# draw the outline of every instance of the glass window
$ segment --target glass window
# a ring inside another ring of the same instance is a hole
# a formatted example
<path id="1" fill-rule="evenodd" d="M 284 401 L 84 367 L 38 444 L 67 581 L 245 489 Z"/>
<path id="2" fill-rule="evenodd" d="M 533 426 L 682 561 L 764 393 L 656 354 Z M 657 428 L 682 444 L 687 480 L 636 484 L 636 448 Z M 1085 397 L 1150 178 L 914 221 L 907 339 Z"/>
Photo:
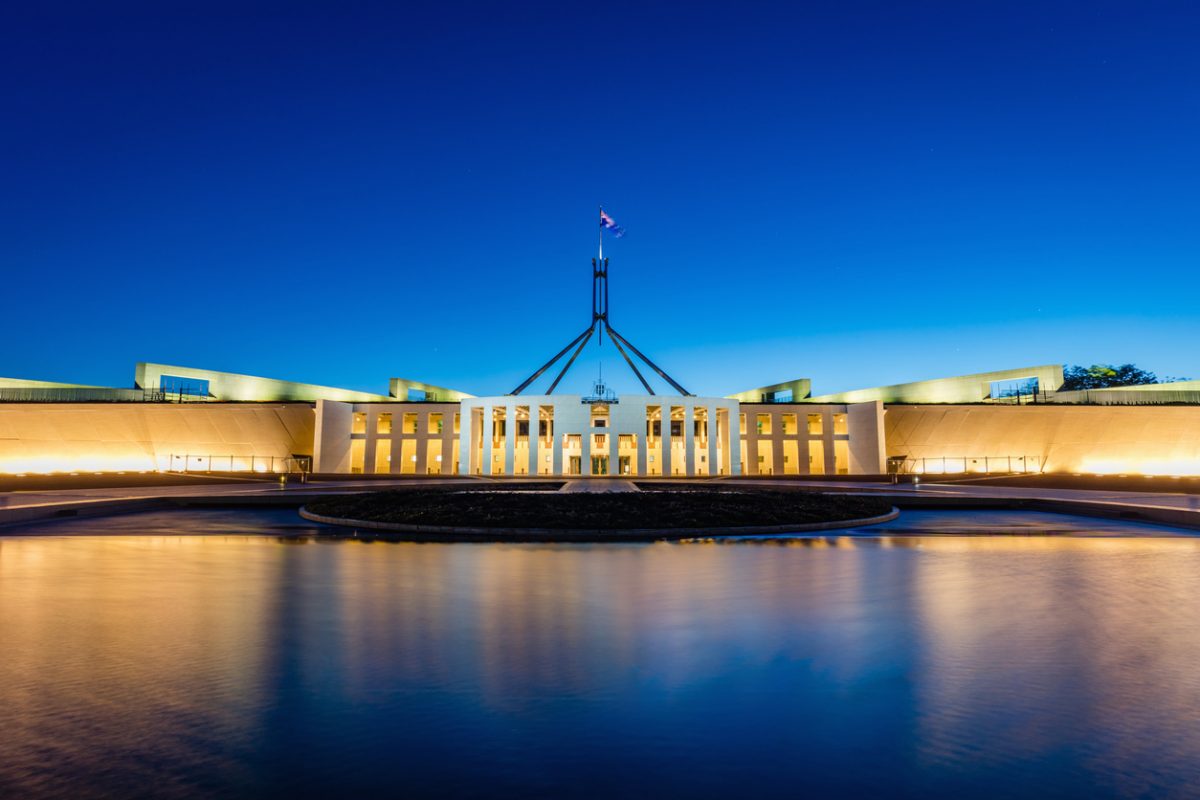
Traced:
<path id="1" fill-rule="evenodd" d="M 833 415 L 833 431 L 835 435 L 844 435 L 848 434 L 848 425 L 847 414 L 842 413 Z"/>
<path id="2" fill-rule="evenodd" d="M 818 413 L 807 415 L 807 430 L 809 435 L 821 435 L 823 431 L 822 415 Z"/>
<path id="3" fill-rule="evenodd" d="M 402 434 L 418 434 L 418 414 L 414 412 L 403 413 L 402 420 Z"/>
<path id="4" fill-rule="evenodd" d="M 392 413 L 388 412 L 383 412 L 378 415 L 376 430 L 377 434 L 392 434 Z"/>
<path id="5" fill-rule="evenodd" d="M 432 413 L 428 415 L 427 426 L 427 433 L 439 435 L 442 434 L 444 425 L 444 415 L 441 413 Z"/>
<path id="6" fill-rule="evenodd" d="M 834 442 L 835 470 L 836 474 L 849 474 L 849 442 L 846 440 L 839 440 Z"/>
<path id="7" fill-rule="evenodd" d="M 365 434 L 367 426 L 367 414 L 364 412 L 353 412 L 351 434 Z"/>
<path id="8" fill-rule="evenodd" d="M 782 415 L 783 434 L 788 435 L 795 435 L 798 433 L 797 420 L 797 414 L 786 413 Z"/>
<path id="9" fill-rule="evenodd" d="M 200 397 L 206 397 L 210 394 L 209 380 L 205 379 L 181 377 L 163 374 L 160 378 L 159 389 L 165 394 L 177 397 L 189 396 Z"/>

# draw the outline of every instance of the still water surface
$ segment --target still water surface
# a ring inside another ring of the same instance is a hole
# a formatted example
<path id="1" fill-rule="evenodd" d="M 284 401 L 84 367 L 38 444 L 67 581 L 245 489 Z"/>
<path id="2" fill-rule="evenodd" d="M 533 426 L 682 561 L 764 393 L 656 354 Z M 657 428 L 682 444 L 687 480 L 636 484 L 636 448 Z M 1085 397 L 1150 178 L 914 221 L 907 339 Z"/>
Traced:
<path id="1" fill-rule="evenodd" d="M 0 538 L 0 797 L 387 796 L 605 796 L 1195 797 L 1200 789 L 1200 541 L 1161 529 L 1062 517 L 906 514 L 878 535 L 744 542 L 593 546 L 368 543 L 320 538 L 291 512 L 211 511 L 71 521 Z M 980 524 L 1000 530 L 1056 530 L 1058 536 L 913 536 L 913 531 L 978 529 Z"/>

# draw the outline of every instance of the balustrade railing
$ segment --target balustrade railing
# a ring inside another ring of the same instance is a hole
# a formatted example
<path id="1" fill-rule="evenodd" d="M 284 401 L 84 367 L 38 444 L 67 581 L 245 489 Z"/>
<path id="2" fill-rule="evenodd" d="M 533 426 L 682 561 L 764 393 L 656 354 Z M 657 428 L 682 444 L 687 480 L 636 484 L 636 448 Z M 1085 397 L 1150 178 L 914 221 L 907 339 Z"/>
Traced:
<path id="1" fill-rule="evenodd" d="M 1040 473 L 1043 468 L 1043 460 L 1041 456 L 1018 455 L 1003 455 L 999 456 L 955 456 L 921 457 L 912 458 L 899 456 L 888 458 L 888 472 L 894 474 L 963 474 L 968 473 L 989 474 Z"/>

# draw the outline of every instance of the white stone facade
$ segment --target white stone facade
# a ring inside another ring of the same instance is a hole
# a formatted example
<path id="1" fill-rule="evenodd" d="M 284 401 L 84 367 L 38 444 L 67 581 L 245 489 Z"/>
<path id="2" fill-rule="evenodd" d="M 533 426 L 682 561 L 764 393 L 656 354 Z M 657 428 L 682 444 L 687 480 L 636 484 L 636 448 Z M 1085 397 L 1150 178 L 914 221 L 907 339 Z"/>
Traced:
<path id="1" fill-rule="evenodd" d="M 845 405 L 787 404 L 743 404 L 733 399 L 689 396 L 627 395 L 599 402 L 576 395 L 471 397 L 458 403 L 349 403 L 324 400 L 317 402 L 314 469 L 321 473 L 516 476 L 565 476 L 688 477 L 749 475 L 876 474 L 885 471 L 882 404 L 877 402 Z"/>

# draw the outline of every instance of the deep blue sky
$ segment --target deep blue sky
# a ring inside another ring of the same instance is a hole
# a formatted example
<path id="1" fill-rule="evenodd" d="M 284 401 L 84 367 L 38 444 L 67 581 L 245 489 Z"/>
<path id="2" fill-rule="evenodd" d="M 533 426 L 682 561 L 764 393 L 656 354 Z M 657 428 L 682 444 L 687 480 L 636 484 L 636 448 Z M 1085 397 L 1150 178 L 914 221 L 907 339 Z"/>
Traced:
<path id="1" fill-rule="evenodd" d="M 507 391 L 586 325 L 598 201 L 630 232 L 611 244 L 613 324 L 696 393 L 718 394 L 805 375 L 819 392 L 1038 363 L 1133 362 L 1162 374 L 1200 377 L 1200 195 L 1200 7 L 1191 2 L 955 2 L 901 3 L 281 3 L 10 3 L 0 19 L 0 266 L 3 276 L 0 375 L 130 386 L 135 360 L 162 361 L 381 391 L 392 374 L 487 394 Z M 609 342 L 578 365 L 571 389 L 585 389 L 600 357 L 619 389 L 632 389 Z"/>

